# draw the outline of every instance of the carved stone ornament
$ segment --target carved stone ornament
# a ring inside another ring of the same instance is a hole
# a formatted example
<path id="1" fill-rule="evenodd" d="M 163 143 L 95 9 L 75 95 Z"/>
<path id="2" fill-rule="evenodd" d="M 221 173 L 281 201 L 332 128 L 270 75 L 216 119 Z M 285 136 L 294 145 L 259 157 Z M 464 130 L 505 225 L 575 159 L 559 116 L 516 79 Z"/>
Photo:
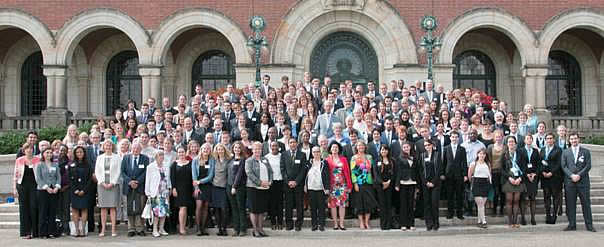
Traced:
<path id="1" fill-rule="evenodd" d="M 324 8 L 325 9 L 330 9 L 342 7 L 355 8 L 359 10 L 360 10 L 364 9 L 365 5 L 367 2 L 367 0 L 322 0 Z"/>

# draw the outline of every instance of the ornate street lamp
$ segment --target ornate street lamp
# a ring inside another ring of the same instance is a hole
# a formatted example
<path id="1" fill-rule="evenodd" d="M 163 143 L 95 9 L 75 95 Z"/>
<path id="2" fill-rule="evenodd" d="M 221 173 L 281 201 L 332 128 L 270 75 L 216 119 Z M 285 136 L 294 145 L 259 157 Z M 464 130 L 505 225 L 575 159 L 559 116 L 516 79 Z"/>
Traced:
<path id="1" fill-rule="evenodd" d="M 428 68 L 428 79 L 431 80 L 433 79 L 433 55 L 440 49 L 441 43 L 439 37 L 434 37 L 432 33 L 437 27 L 437 22 L 436 17 L 432 16 L 424 16 L 421 21 L 420 26 L 426 33 L 422 38 L 420 45 L 422 52 L 426 52 L 427 56 Z"/>
<path id="2" fill-rule="evenodd" d="M 266 41 L 266 37 L 260 33 L 265 29 L 266 25 L 265 19 L 261 16 L 253 16 L 250 20 L 250 27 L 254 33 L 254 34 L 249 37 L 247 42 L 247 46 L 254 50 L 255 54 L 256 78 L 256 87 L 260 86 L 261 78 L 260 74 L 261 56 L 261 49 L 268 46 L 268 42 Z"/>

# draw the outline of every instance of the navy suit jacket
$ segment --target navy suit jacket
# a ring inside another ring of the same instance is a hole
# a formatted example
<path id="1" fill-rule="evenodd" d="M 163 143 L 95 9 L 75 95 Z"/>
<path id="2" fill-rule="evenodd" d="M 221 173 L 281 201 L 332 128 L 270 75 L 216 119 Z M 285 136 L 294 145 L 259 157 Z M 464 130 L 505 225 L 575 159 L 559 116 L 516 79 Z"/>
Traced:
<path id="1" fill-rule="evenodd" d="M 122 191 L 123 194 L 126 195 L 131 191 L 131 187 L 128 184 L 133 180 L 140 182 L 136 190 L 136 191 L 140 193 L 144 193 L 146 173 L 146 169 L 149 164 L 149 158 L 143 154 L 139 154 L 139 157 L 137 161 L 137 164 L 132 167 L 133 157 L 132 153 L 124 156 L 122 160 L 121 167 L 121 174 L 123 182 Z"/>
<path id="2" fill-rule="evenodd" d="M 591 166 L 591 158 L 590 151 L 582 147 L 579 147 L 579 151 L 576 163 L 573 155 L 572 146 L 563 151 L 561 161 L 561 166 L 564 173 L 564 183 L 567 185 L 575 185 L 581 187 L 590 187 L 589 173 Z M 580 175 L 580 179 L 577 183 L 573 183 L 570 176 L 574 174 Z"/>

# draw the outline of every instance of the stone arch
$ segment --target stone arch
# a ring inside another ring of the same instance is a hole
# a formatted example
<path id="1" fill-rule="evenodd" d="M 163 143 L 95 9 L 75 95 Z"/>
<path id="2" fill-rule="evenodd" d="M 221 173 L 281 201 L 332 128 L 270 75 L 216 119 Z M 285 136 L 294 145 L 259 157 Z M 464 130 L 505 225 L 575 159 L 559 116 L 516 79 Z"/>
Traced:
<path id="1" fill-rule="evenodd" d="M 470 50 L 476 50 L 488 55 L 495 67 L 496 77 L 496 85 L 497 97 L 509 101 L 511 98 L 511 91 L 508 82 L 510 78 L 510 72 L 511 60 L 508 54 L 506 54 L 505 48 L 495 40 L 489 36 L 477 33 L 470 33 L 465 35 L 458 41 L 458 45 L 454 49 L 452 58 L 454 58 L 465 51 Z"/>
<path id="2" fill-rule="evenodd" d="M 0 96 L 4 98 L 5 113 L 9 116 L 21 116 L 21 102 L 20 98 L 21 92 L 21 69 L 26 59 L 32 54 L 41 50 L 37 42 L 33 36 L 26 35 L 9 49 L 2 62 L 3 67 L 1 72 L 5 77 L 4 79 L 6 83 L 4 95 Z"/>
<path id="3" fill-rule="evenodd" d="M 220 50 L 233 57 L 237 57 L 235 53 L 235 49 L 228 43 L 228 39 L 222 34 L 214 32 L 200 35 L 188 42 L 182 49 L 189 52 L 185 53 L 181 53 L 177 58 L 174 64 L 166 67 L 171 70 L 172 65 L 177 76 L 174 87 L 175 91 L 174 96 L 182 94 L 189 96 L 192 89 L 191 83 L 192 69 L 197 58 L 205 52 L 212 50 Z"/>
<path id="4" fill-rule="evenodd" d="M 594 116 L 598 110 L 599 99 L 599 94 L 598 90 L 592 90 L 600 87 L 600 80 L 599 76 L 600 72 L 600 66 L 595 56 L 588 45 L 580 39 L 571 35 L 561 34 L 552 45 L 550 51 L 563 51 L 573 56 L 577 61 L 581 70 L 581 104 L 583 116 Z"/>
<path id="5" fill-rule="evenodd" d="M 216 30 L 226 37 L 228 41 L 232 46 L 235 53 L 235 62 L 241 64 L 249 64 L 253 62 L 247 50 L 246 43 L 247 39 L 244 33 L 241 29 L 235 22 L 225 15 L 214 10 L 201 8 L 196 9 L 189 9 L 178 11 L 174 13 L 161 22 L 159 29 L 153 36 L 153 50 L 152 63 L 158 65 L 163 64 L 167 64 L 166 59 L 171 42 L 178 37 L 181 33 L 194 28 L 204 27 Z"/>
<path id="6" fill-rule="evenodd" d="M 521 56 L 522 65 L 535 63 L 535 48 L 537 44 L 536 36 L 524 21 L 500 9 L 494 8 L 477 8 L 468 11 L 457 17 L 446 27 L 442 33 L 442 47 L 438 57 L 438 63 L 451 64 L 453 57 L 453 51 L 460 38 L 466 33 L 471 30 L 479 28 L 491 28 L 499 31 L 505 34 L 513 41 Z"/>
<path id="7" fill-rule="evenodd" d="M 539 41 L 540 45 L 539 50 L 538 57 L 540 64 L 547 64 L 550 50 L 553 44 L 562 33 L 573 28 L 586 28 L 595 32 L 604 37 L 604 15 L 601 13 L 591 9 L 585 8 L 580 8 L 578 9 L 574 9 L 563 12 L 558 15 L 553 17 L 545 24 L 539 37 Z"/>
<path id="8" fill-rule="evenodd" d="M 366 4 L 359 6 L 346 6 L 340 5 L 325 7 L 323 0 L 310 0 L 308 1 L 299 1 L 285 16 L 274 36 L 271 54 L 271 62 L 275 64 L 293 64 L 302 68 L 308 68 L 307 61 L 314 46 L 322 38 L 331 33 L 338 31 L 352 31 L 369 40 L 381 59 L 380 64 L 380 78 L 383 78 L 383 69 L 392 67 L 396 64 L 418 64 L 418 58 L 413 36 L 408 27 L 398 12 L 391 5 L 384 1 L 362 2 Z"/>
<path id="9" fill-rule="evenodd" d="M 34 16 L 21 10 L 15 9 L 0 9 L 0 30 L 3 26 L 14 27 L 23 30 L 33 37 L 43 55 L 44 64 L 48 62 L 55 46 L 55 40 L 52 33 L 44 23 Z"/>
<path id="10" fill-rule="evenodd" d="M 102 42 L 91 56 L 89 65 L 90 83 L 89 82 L 91 92 L 98 92 L 89 96 L 91 96 L 89 101 L 91 105 L 90 110 L 94 115 L 105 115 L 107 110 L 106 107 L 106 76 L 107 68 L 111 59 L 120 52 L 128 50 L 136 51 L 136 47 L 126 34 L 118 34 L 108 38 Z"/>
<path id="11" fill-rule="evenodd" d="M 84 113 L 87 113 L 90 106 L 90 90 L 88 81 L 89 79 L 89 66 L 84 49 L 78 45 L 74 51 L 74 54 L 71 63 L 68 67 L 67 80 L 67 109 L 78 116 Z M 87 90 L 85 96 L 83 90 Z"/>
<path id="12" fill-rule="evenodd" d="M 59 31 L 57 35 L 57 51 L 56 64 L 67 65 L 71 63 L 73 52 L 80 40 L 93 31 L 108 27 L 117 29 L 126 34 L 129 39 L 133 42 L 138 53 L 141 64 L 149 60 L 150 56 L 150 46 L 151 38 L 143 26 L 133 18 L 120 11 L 112 9 L 95 9 L 85 11 L 77 15 L 67 22 L 64 25 Z"/>

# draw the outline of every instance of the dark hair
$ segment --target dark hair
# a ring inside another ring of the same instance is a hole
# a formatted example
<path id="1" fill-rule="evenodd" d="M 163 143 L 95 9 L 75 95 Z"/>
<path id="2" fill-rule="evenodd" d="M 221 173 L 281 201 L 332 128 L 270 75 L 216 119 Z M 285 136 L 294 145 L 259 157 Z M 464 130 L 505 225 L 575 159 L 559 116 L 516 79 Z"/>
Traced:
<path id="1" fill-rule="evenodd" d="M 73 151 L 74 162 L 79 165 L 83 164 L 87 165 L 87 153 L 85 148 L 81 146 L 77 146 Z M 77 149 L 78 150 L 81 149 L 83 151 L 84 155 L 82 160 L 79 160 L 76 154 Z"/>
<path id="2" fill-rule="evenodd" d="M 40 160 L 41 162 L 45 162 L 46 160 L 44 156 L 44 154 L 46 151 L 50 151 L 52 154 L 52 148 L 48 148 L 41 152 L 40 156 L 41 156 Z"/>
<path id="3" fill-rule="evenodd" d="M 342 147 L 341 144 L 336 141 L 331 141 L 333 142 L 329 143 L 328 148 L 329 153 L 331 154 L 331 150 L 333 145 L 339 146 L 338 147 L 338 154 L 341 155 L 343 150 L 342 151 Z"/>
<path id="4" fill-rule="evenodd" d="M 385 149 L 388 153 L 386 158 L 388 161 L 387 169 L 391 172 L 393 172 L 394 166 L 391 151 L 390 147 L 387 146 L 389 145 L 382 145 L 381 144 L 380 149 Z M 383 160 L 383 156 L 381 154 L 381 150 L 378 150 L 378 160 Z M 382 163 L 381 170 L 380 172 L 383 173 L 386 166 L 384 163 Z"/>
<path id="5" fill-rule="evenodd" d="M 37 138 L 39 136 L 37 132 L 35 130 L 32 130 L 28 131 L 26 136 L 28 136 L 32 134 L 36 136 Z"/>

